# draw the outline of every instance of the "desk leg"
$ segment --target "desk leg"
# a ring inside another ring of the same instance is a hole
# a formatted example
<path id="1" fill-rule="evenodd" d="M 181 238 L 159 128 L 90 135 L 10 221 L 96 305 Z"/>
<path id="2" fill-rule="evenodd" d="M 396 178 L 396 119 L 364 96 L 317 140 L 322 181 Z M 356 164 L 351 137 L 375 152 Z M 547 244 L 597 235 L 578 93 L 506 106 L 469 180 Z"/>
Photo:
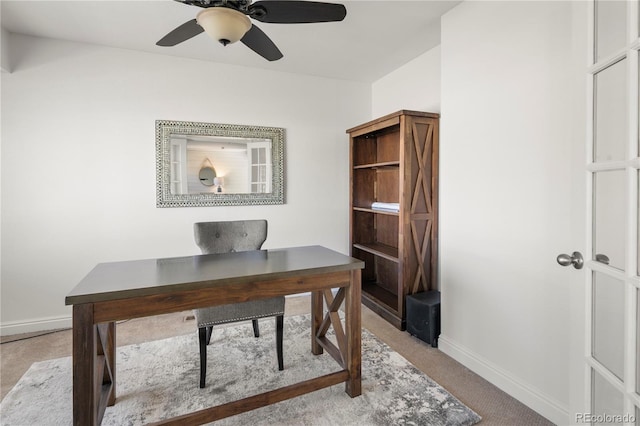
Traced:
<path id="1" fill-rule="evenodd" d="M 107 402 L 107 406 L 112 406 L 115 404 L 116 396 L 116 357 L 115 352 L 116 344 L 116 322 L 109 322 L 107 328 L 107 334 L 104 338 L 106 343 L 105 344 L 104 350 L 106 358 L 106 365 L 109 370 L 109 375 L 108 380 L 103 380 L 103 385 L 106 381 L 110 386 L 110 389 Z"/>
<path id="2" fill-rule="evenodd" d="M 313 291 L 311 294 L 311 341 L 311 349 L 313 354 L 318 355 L 323 354 L 323 349 L 318 342 L 316 338 L 322 322 L 323 322 L 324 311 L 324 305 L 322 293 L 321 291 Z"/>
<path id="3" fill-rule="evenodd" d="M 114 404 L 116 399 L 115 384 L 115 322 L 94 325 L 93 303 L 73 305 L 73 341 L 72 345 L 73 367 L 73 424 L 79 426 L 100 425 L 106 407 Z"/>
<path id="4" fill-rule="evenodd" d="M 73 424 L 77 426 L 98 425 L 97 410 L 98 397 L 94 383 L 95 359 L 97 344 L 96 328 L 94 324 L 93 309 L 93 303 L 73 305 L 72 359 L 73 363 Z"/>
<path id="5" fill-rule="evenodd" d="M 346 291 L 345 304 L 345 331 L 347 338 L 347 347 L 345 363 L 350 375 L 349 379 L 346 383 L 346 391 L 349 396 L 354 397 L 361 395 L 361 270 L 358 269 L 351 272 L 350 284 Z"/>

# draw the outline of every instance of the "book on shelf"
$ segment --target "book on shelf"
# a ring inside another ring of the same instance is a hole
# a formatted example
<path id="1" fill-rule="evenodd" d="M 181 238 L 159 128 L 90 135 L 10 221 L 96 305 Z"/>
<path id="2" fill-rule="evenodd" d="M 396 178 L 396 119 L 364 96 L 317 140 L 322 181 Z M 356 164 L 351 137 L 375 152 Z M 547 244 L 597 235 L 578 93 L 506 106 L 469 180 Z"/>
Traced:
<path id="1" fill-rule="evenodd" d="M 399 203 L 376 202 L 375 202 L 373 202 L 371 206 L 372 210 L 380 210 L 394 212 L 399 212 L 400 208 Z"/>

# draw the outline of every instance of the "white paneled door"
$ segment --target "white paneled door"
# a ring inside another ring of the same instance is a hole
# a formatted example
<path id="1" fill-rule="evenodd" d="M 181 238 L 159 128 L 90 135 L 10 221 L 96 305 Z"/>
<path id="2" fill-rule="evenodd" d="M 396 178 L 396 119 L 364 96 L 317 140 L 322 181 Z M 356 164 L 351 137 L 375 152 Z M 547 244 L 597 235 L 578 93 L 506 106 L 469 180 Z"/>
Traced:
<path id="1" fill-rule="evenodd" d="M 590 3 L 588 15 L 587 115 L 586 143 L 587 147 L 587 163 L 582 172 L 586 177 L 586 240 L 584 257 L 585 299 L 584 332 L 585 340 L 583 379 L 584 412 L 572 413 L 575 424 L 640 424 L 640 297 L 639 188 L 640 184 L 639 131 L 639 89 L 640 9 L 637 0 L 595 0 Z M 569 264 L 573 259 L 571 254 L 562 260 Z"/>

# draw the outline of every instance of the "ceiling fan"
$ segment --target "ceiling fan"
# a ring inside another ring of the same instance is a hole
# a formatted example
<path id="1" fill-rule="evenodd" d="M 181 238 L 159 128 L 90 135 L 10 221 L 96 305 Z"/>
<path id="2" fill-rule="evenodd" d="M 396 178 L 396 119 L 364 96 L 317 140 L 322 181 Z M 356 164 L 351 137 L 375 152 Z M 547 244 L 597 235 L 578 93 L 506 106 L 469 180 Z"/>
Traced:
<path id="1" fill-rule="evenodd" d="M 296 0 L 270 0 L 258 1 L 254 3 L 250 0 L 174 0 L 182 3 L 203 8 L 195 18 L 179 26 L 158 41 L 155 45 L 162 46 L 174 46 L 204 32 L 225 46 L 234 42 L 240 41 L 255 52 L 271 62 L 280 59 L 283 55 L 278 48 L 266 34 L 251 22 L 249 18 L 266 23 L 282 23 L 286 24 L 328 22 L 342 21 L 346 15 L 346 8 L 341 4 Z"/>

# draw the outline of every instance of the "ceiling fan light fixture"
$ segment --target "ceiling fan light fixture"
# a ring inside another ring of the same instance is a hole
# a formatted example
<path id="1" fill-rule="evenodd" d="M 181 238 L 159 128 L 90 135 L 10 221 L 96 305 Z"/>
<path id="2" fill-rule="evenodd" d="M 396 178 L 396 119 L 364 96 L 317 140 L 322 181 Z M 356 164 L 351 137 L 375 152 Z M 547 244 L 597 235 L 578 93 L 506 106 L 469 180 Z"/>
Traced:
<path id="1" fill-rule="evenodd" d="M 211 38 L 225 45 L 239 41 L 249 30 L 252 24 L 247 16 L 238 11 L 224 7 L 210 7 L 199 12 L 196 18 L 197 22 Z"/>

